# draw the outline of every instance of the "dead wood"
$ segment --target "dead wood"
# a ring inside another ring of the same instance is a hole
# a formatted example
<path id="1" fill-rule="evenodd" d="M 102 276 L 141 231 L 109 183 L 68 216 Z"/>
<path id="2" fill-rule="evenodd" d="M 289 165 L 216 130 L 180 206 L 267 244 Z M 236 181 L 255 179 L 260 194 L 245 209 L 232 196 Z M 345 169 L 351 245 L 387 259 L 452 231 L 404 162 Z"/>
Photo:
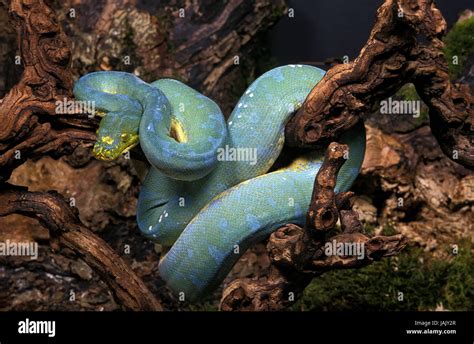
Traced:
<path id="1" fill-rule="evenodd" d="M 289 224 L 277 230 L 271 235 L 267 244 L 267 249 L 272 263 L 268 275 L 257 279 L 245 278 L 239 278 L 233 281 L 224 289 L 220 305 L 220 310 L 252 310 L 256 311 L 271 310 L 284 310 L 292 304 L 313 278 L 325 272 L 336 269 L 360 268 L 384 257 L 396 255 L 406 246 L 406 241 L 402 235 L 370 237 L 363 233 L 363 227 L 359 220 L 356 212 L 351 209 L 353 194 L 349 192 L 335 195 L 334 188 L 336 184 L 337 174 L 348 152 L 348 146 L 333 142 L 328 147 L 324 161 L 316 177 L 311 201 L 307 215 L 306 227 L 302 228 L 293 224 Z M 327 243 L 335 247 L 339 244 L 360 245 L 364 251 L 363 257 L 352 254 L 326 254 L 325 248 Z M 329 230 L 333 229 L 338 219 L 341 219 L 341 233 L 328 238 L 326 234 Z"/>
<path id="2" fill-rule="evenodd" d="M 109 245 L 82 225 L 79 219 L 77 209 L 71 206 L 57 193 L 52 192 L 46 193 L 31 192 L 6 183 L 13 169 L 30 159 L 45 155 L 51 155 L 57 157 L 70 152 L 81 144 L 94 142 L 95 138 L 94 131 L 97 123 L 85 114 L 73 113 L 57 113 L 57 102 L 67 101 L 71 97 L 72 83 L 70 71 L 71 53 L 68 40 L 57 21 L 54 12 L 41 0 L 12 0 L 10 7 L 10 14 L 17 31 L 22 62 L 24 69 L 20 82 L 12 88 L 0 103 L 0 120 L 2 124 L 0 132 L 0 169 L 3 179 L 0 191 L 0 215 L 21 214 L 36 218 L 58 238 L 60 243 L 74 250 L 78 256 L 83 258 L 108 284 L 120 305 L 125 309 L 140 310 L 162 310 L 160 304 L 130 267 L 111 249 Z"/>
<path id="3" fill-rule="evenodd" d="M 291 120 L 286 128 L 286 142 L 292 146 L 311 146 L 329 143 L 354 125 L 360 116 L 368 112 L 382 100 L 391 96 L 405 84 L 411 82 L 415 85 L 417 92 L 429 108 L 430 124 L 433 133 L 446 156 L 468 167 L 474 167 L 474 113 L 472 107 L 473 99 L 469 87 L 450 83 L 447 64 L 444 59 L 442 38 L 446 30 L 446 22 L 432 0 L 388 0 L 378 9 L 375 23 L 369 38 L 359 55 L 354 61 L 332 67 L 321 81 L 315 86 L 298 112 Z"/>

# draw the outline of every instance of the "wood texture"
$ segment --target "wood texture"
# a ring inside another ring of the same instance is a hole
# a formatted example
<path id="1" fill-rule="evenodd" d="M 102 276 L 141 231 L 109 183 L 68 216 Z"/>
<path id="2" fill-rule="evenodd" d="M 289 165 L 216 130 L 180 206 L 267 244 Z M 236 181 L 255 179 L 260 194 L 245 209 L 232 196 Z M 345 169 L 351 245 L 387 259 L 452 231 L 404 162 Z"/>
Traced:
<path id="1" fill-rule="evenodd" d="M 353 126 L 361 115 L 368 113 L 373 106 L 392 95 L 406 83 L 413 82 L 419 95 L 428 106 L 432 131 L 447 157 L 466 166 L 474 167 L 474 113 L 472 108 L 473 100 L 471 90 L 466 85 L 452 84 L 449 78 L 447 64 L 444 59 L 442 38 L 446 30 L 446 22 L 432 0 L 388 0 L 378 9 L 375 23 L 367 42 L 356 59 L 351 62 L 334 66 L 314 88 L 308 96 L 303 106 L 291 120 L 286 128 L 286 142 L 292 146 L 311 146 L 328 143 L 337 138 L 339 134 Z"/>
<path id="2" fill-rule="evenodd" d="M 325 272 L 336 269 L 360 268 L 384 257 L 396 255 L 406 246 L 407 242 L 402 235 L 370 237 L 363 233 L 363 227 L 359 220 L 356 212 L 352 210 L 352 193 L 342 193 L 335 196 L 334 191 L 338 172 L 348 152 L 348 146 L 332 142 L 327 149 L 324 161 L 316 177 L 310 206 L 307 215 L 307 220 L 305 228 L 301 228 L 293 224 L 289 224 L 279 229 L 271 235 L 267 244 L 267 249 L 272 263 L 268 275 L 256 279 L 246 278 L 239 278 L 233 281 L 224 289 L 219 309 L 226 311 L 245 310 L 257 311 L 284 310 L 293 304 L 297 298 L 313 278 Z M 359 245 L 365 250 L 363 257 L 354 255 L 326 254 L 324 246 L 328 243 L 335 245 L 342 244 Z M 333 229 L 339 217 L 341 221 L 342 233 L 330 237 L 326 235 L 329 230 Z"/>
<path id="3" fill-rule="evenodd" d="M 50 230 L 50 235 L 58 239 L 59 243 L 71 249 L 107 282 L 120 305 L 126 309 L 133 310 L 162 310 L 161 305 L 128 265 L 117 255 L 107 243 L 83 226 L 79 218 L 77 209 L 71 206 L 58 194 L 54 192 L 43 193 L 39 192 L 28 192 L 26 189 L 4 184 L 5 190 L 0 191 L 0 216 L 6 216 L 12 214 L 20 214 L 38 219 L 41 224 Z"/>
<path id="4" fill-rule="evenodd" d="M 97 123 L 85 114 L 58 114 L 56 110 L 56 101 L 63 101 L 71 97 L 72 81 L 69 70 L 71 54 L 68 41 L 56 19 L 53 11 L 41 0 L 13 0 L 10 5 L 10 14 L 17 29 L 22 62 L 24 69 L 21 79 L 0 102 L 0 120 L 3 124 L 0 133 L 0 172 L 5 181 L 13 169 L 28 159 L 48 154 L 59 156 L 68 152 L 82 143 L 92 143 L 95 139 L 94 129 Z M 111 249 L 109 245 L 82 225 L 79 219 L 77 209 L 71 206 L 56 192 L 44 193 L 31 192 L 2 182 L 0 192 L 0 216 L 20 214 L 36 218 L 58 238 L 59 242 L 75 251 L 81 257 L 107 282 L 118 302 L 124 309 L 139 310 L 162 310 L 161 305 L 126 263 Z"/>
<path id="5" fill-rule="evenodd" d="M 76 47 L 73 56 L 69 43 L 53 11 L 41 0 L 11 0 L 10 15 L 17 31 L 23 70 L 21 79 L 0 102 L 0 177 L 0 216 L 15 213 L 37 218 L 64 247 L 70 248 L 87 262 L 107 283 L 122 309 L 158 310 L 163 308 L 141 281 L 108 244 L 81 224 L 76 210 L 55 193 L 34 193 L 5 183 L 13 170 L 26 161 L 47 155 L 55 157 L 67 155 L 72 165 L 83 166 L 70 152 L 85 152 L 95 139 L 97 120 L 80 113 L 56 114 L 55 102 L 71 96 L 72 78 L 96 69 L 116 69 L 121 66 L 150 80 L 163 76 L 175 76 L 201 89 L 229 111 L 237 97 L 229 92 L 229 84 L 239 90 L 245 88 L 247 77 L 259 75 L 256 57 L 248 53 L 256 49 L 260 30 L 274 23 L 273 12 L 283 6 L 283 1 L 228 1 L 218 8 L 195 1 L 185 1 L 186 21 L 176 16 L 177 7 L 164 2 L 167 18 L 157 18 L 132 6 L 130 1 L 107 1 L 103 7 L 92 0 L 75 1 L 78 7 L 91 9 L 98 17 L 83 15 L 76 21 L 62 22 L 74 36 Z M 338 135 L 352 126 L 379 101 L 392 95 L 405 83 L 412 82 L 429 109 L 431 129 L 446 156 L 468 167 L 473 168 L 473 129 L 472 92 L 465 86 L 449 82 L 446 63 L 443 58 L 441 37 L 446 29 L 445 21 L 431 0 L 386 0 L 377 13 L 377 18 L 369 39 L 356 60 L 347 64 L 335 65 L 313 90 L 302 108 L 286 128 L 287 143 L 296 146 L 312 146 L 337 141 Z M 396 254 L 406 245 L 402 235 L 369 237 L 363 233 L 354 204 L 354 193 L 334 194 L 332 186 L 341 160 L 328 151 L 325 174 L 316 179 L 307 225 L 304 229 L 290 223 L 272 234 L 266 247 L 272 262 L 269 275 L 258 279 L 236 279 L 224 291 L 220 307 L 224 310 L 279 310 L 287 308 L 313 278 L 326 271 L 342 268 L 357 268 L 382 257 Z M 416 193 L 430 200 L 427 208 L 439 210 L 439 205 L 429 203 L 439 198 L 440 192 L 434 192 L 419 180 L 413 181 L 409 177 L 418 155 L 409 150 L 404 155 L 391 154 L 381 167 L 372 173 L 380 178 L 384 190 L 390 186 L 398 194 L 414 188 L 409 183 L 417 183 Z M 469 189 L 472 181 L 466 169 L 452 196 L 441 197 L 442 208 L 459 210 L 460 224 L 473 200 Z M 338 242 L 356 242 L 365 244 L 365 258 L 326 256 L 322 247 L 328 239 Z M 422 129 L 399 137 L 401 143 L 392 142 L 389 148 L 423 140 L 432 146 L 429 130 Z M 343 232 L 327 239 L 327 234 L 339 217 Z M 125 66 L 120 58 L 130 53 L 133 64 Z M 420 166 L 420 175 L 433 173 L 433 168 Z M 235 56 L 245 57 L 238 69 L 234 63 Z M 162 28 L 173 30 L 168 38 Z M 414 223 L 420 228 L 427 227 L 425 223 Z M 460 171 L 453 162 L 450 169 Z M 63 12 L 71 7 L 61 4 Z M 406 201 L 404 209 L 414 205 Z M 73 58 L 77 66 L 70 69 Z M 91 20 L 96 24 L 89 30 Z M 130 46 L 124 43 L 131 37 Z M 243 76 L 244 69 L 252 70 Z M 343 152 L 345 147 L 336 145 Z"/>
<path id="6" fill-rule="evenodd" d="M 13 87 L 0 102 L 0 121 L 2 125 L 0 129 L 0 176 L 7 180 L 12 170 L 30 158 L 34 158 L 47 154 L 57 156 L 69 152 L 82 142 L 93 142 L 95 138 L 94 128 L 97 122 L 88 118 L 86 114 L 65 114 L 59 117 L 56 111 L 56 102 L 70 98 L 72 90 L 72 81 L 69 69 L 71 61 L 71 53 L 68 41 L 56 19 L 53 11 L 40 0 L 23 1 L 19 0 L 13 0 L 10 5 L 10 15 L 16 28 L 19 42 L 20 54 L 19 59 L 24 69 L 20 82 Z"/>

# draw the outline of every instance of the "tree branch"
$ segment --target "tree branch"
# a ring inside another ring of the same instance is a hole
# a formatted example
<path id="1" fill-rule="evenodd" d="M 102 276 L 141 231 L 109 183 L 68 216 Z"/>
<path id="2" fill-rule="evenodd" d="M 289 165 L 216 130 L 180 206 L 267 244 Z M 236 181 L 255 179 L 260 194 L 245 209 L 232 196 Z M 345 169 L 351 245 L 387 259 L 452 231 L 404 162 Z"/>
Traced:
<path id="1" fill-rule="evenodd" d="M 292 146 L 315 146 L 329 143 L 354 125 L 362 114 L 370 112 L 371 108 L 382 100 L 392 95 L 406 83 L 413 82 L 419 95 L 429 108 L 430 126 L 443 151 L 449 158 L 469 167 L 474 167 L 474 115 L 472 107 L 473 101 L 469 87 L 452 84 L 449 79 L 447 63 L 444 59 L 442 37 L 446 29 L 446 24 L 440 12 L 435 6 L 432 0 L 388 0 L 378 9 L 375 24 L 368 40 L 358 56 L 353 62 L 337 65 L 330 69 L 322 80 L 316 85 L 308 96 L 304 104 L 286 127 L 286 142 Z"/>
<path id="2" fill-rule="evenodd" d="M 97 119 L 88 118 L 86 114 L 72 113 L 58 114 L 56 110 L 56 102 L 68 101 L 72 91 L 72 81 L 70 72 L 71 54 L 69 43 L 58 22 L 52 10 L 41 0 L 28 1 L 12 0 L 10 5 L 9 12 L 17 31 L 21 55 L 20 60 L 24 69 L 21 79 L 0 102 L 0 120 L 2 124 L 0 128 L 0 177 L 6 180 L 14 169 L 26 161 L 27 159 L 49 154 L 57 157 L 70 152 L 81 143 L 91 144 L 95 139 L 95 129 L 97 125 Z"/>
<path id="3" fill-rule="evenodd" d="M 0 194 L 0 216 L 6 216 L 12 214 L 19 214 L 38 219 L 42 225 L 49 229 L 52 236 L 56 237 L 61 244 L 73 250 L 96 272 L 107 282 L 120 305 L 126 309 L 135 310 L 162 310 L 161 305 L 141 280 L 125 262 L 118 256 L 108 244 L 82 225 L 78 215 L 78 209 L 70 206 L 62 196 L 55 192 L 44 193 L 40 192 L 28 192 L 25 188 L 17 187 L 7 184 L 3 184 Z"/>
<path id="4" fill-rule="evenodd" d="M 284 310 L 292 304 L 314 277 L 331 270 L 363 267 L 381 258 L 396 255 L 407 245 L 402 235 L 370 237 L 363 233 L 363 227 L 356 212 L 352 208 L 352 193 L 348 192 L 335 195 L 334 190 L 338 172 L 348 152 L 348 146 L 333 142 L 328 147 L 324 161 L 315 179 L 311 203 L 308 211 L 305 229 L 291 223 L 279 229 L 271 235 L 267 244 L 267 248 L 272 264 L 268 275 L 258 279 L 240 278 L 233 281 L 224 289 L 220 305 L 220 310 Z M 327 254 L 325 249 L 327 242 L 334 247 L 346 244 L 351 247 L 362 247 L 364 255 L 346 254 Z M 340 218 L 342 233 L 326 239 L 326 233 L 334 227 Z"/>
<path id="5" fill-rule="evenodd" d="M 95 130 L 98 120 L 89 118 L 87 114 L 71 113 L 56 113 L 56 102 L 70 100 L 72 83 L 70 71 L 71 53 L 68 40 L 57 21 L 54 12 L 41 0 L 12 0 L 10 6 L 10 14 L 17 29 L 21 55 L 21 60 L 24 70 L 21 79 L 0 102 L 0 171 L 0 215 L 21 214 L 38 219 L 64 245 L 72 249 L 90 265 L 108 284 L 120 305 L 126 309 L 139 310 L 163 310 L 160 304 L 130 267 L 115 253 L 109 245 L 81 224 L 77 209 L 72 207 L 56 192 L 41 193 L 33 192 L 5 183 L 13 170 L 28 159 L 49 154 L 57 157 L 70 152 L 81 144 L 90 144 L 95 141 Z"/>

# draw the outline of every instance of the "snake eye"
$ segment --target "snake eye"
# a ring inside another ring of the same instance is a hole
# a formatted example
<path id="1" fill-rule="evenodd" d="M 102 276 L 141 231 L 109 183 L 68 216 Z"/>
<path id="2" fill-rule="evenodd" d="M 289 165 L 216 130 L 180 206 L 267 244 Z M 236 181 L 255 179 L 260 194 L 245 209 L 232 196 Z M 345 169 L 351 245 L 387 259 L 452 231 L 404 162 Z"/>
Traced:
<path id="1" fill-rule="evenodd" d="M 121 138 L 125 140 L 126 139 L 130 136 L 126 133 L 122 133 L 121 136 Z"/>

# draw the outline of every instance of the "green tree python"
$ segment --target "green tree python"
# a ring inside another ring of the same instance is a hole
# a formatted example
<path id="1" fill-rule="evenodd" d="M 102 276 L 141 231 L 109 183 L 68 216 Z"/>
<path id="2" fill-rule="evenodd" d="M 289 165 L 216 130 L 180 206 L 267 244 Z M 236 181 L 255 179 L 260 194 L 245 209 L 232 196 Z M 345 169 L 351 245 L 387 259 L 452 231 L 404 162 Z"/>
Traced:
<path id="1" fill-rule="evenodd" d="M 303 224 L 310 201 L 315 176 L 322 163 L 324 150 L 308 152 L 297 158 L 290 165 L 267 174 L 284 146 L 284 128 L 291 115 L 300 107 L 311 90 L 324 76 L 324 70 L 306 65 L 286 65 L 267 71 L 251 84 L 240 99 L 226 123 L 220 109 L 213 101 L 177 80 L 164 79 L 148 84 L 132 74 L 120 72 L 98 72 L 87 74 L 78 80 L 74 88 L 75 99 L 93 101 L 102 116 L 93 153 L 99 159 L 112 160 L 139 143 L 151 166 L 140 191 L 137 208 L 137 221 L 142 234 L 171 249 L 159 262 L 160 275 L 172 290 L 191 302 L 201 298 L 218 286 L 246 249 L 286 223 Z M 340 141 L 349 145 L 350 153 L 338 176 L 336 191 L 347 191 L 358 175 L 364 157 L 365 147 L 365 128 L 360 122 L 341 137 Z"/>

